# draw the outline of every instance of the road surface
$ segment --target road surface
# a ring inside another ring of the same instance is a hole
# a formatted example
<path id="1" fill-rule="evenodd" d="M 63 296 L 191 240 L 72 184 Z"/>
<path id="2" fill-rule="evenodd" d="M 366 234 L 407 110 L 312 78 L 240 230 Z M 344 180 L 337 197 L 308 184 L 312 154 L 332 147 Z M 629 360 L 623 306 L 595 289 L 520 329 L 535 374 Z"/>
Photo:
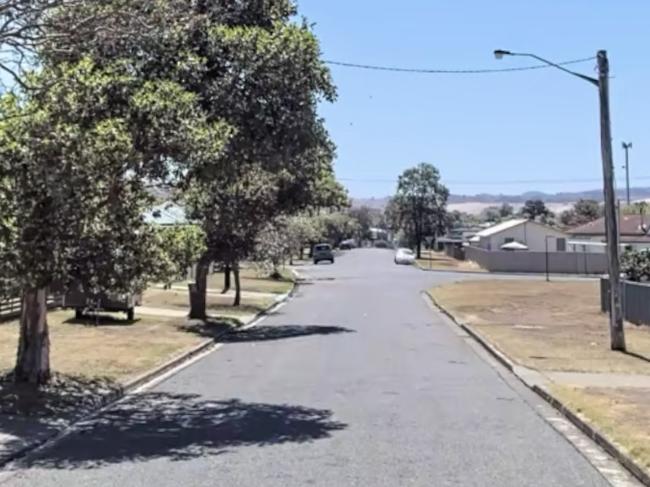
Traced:
<path id="1" fill-rule="evenodd" d="M 294 299 L 256 327 L 230 337 L 225 346 L 148 391 L 127 399 L 65 439 L 35 456 L 4 484 L 11 487 L 117 486 L 194 487 L 307 486 L 608 486 L 592 465 L 536 412 L 535 399 L 522 387 L 513 386 L 479 355 L 423 300 L 419 292 L 436 283 L 459 278 L 448 274 L 429 273 L 393 264 L 391 251 L 355 250 L 337 260 L 336 265 L 305 266 L 310 281 L 301 287 Z"/>

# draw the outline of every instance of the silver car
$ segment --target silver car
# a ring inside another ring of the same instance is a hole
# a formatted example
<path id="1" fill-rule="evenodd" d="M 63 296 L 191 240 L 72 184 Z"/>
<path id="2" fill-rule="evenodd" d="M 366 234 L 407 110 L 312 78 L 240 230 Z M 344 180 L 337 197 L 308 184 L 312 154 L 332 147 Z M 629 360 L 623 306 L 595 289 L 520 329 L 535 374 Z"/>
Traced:
<path id="1" fill-rule="evenodd" d="M 399 248 L 396 252 L 394 260 L 395 264 L 402 265 L 413 265 L 415 262 L 415 255 L 413 251 L 407 248 Z"/>

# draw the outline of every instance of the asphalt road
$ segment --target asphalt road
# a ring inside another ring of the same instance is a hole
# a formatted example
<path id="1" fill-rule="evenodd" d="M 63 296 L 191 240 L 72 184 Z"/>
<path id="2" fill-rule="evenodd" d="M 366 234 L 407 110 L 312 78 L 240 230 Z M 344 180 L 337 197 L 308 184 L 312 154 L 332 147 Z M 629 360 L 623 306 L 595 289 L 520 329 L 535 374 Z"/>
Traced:
<path id="1" fill-rule="evenodd" d="M 255 328 L 231 336 L 225 346 L 155 387 L 118 405 L 52 447 L 41 452 L 4 484 L 12 487 L 83 486 L 283 486 L 607 486 L 597 471 L 559 434 L 541 418 L 527 393 L 505 380 L 423 301 L 420 291 L 440 281 L 459 278 L 393 265 L 390 251 L 358 249 L 338 259 L 335 265 L 324 264 L 303 268 L 312 281 L 302 286 L 294 299 Z"/>

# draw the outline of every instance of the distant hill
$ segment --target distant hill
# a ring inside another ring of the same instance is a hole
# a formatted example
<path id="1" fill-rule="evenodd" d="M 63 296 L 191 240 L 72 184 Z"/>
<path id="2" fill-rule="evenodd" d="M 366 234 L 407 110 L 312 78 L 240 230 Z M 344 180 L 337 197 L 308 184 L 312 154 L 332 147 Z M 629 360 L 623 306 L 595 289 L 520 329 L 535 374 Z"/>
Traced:
<path id="1" fill-rule="evenodd" d="M 516 208 L 529 199 L 542 199 L 552 211 L 559 212 L 569 207 L 579 199 L 593 199 L 599 201 L 603 200 L 602 189 L 586 190 L 588 191 L 549 193 L 531 191 L 516 195 L 494 194 L 484 193 L 473 195 L 460 195 L 452 194 L 449 198 L 449 208 L 474 213 L 480 213 L 484 207 L 509 203 Z M 390 197 L 381 198 L 352 198 L 353 207 L 366 206 L 377 209 L 384 209 Z M 631 199 L 636 200 L 650 199 L 650 187 L 642 187 L 638 188 L 631 188 Z M 625 189 L 619 189 L 617 193 L 621 196 L 625 195 Z"/>

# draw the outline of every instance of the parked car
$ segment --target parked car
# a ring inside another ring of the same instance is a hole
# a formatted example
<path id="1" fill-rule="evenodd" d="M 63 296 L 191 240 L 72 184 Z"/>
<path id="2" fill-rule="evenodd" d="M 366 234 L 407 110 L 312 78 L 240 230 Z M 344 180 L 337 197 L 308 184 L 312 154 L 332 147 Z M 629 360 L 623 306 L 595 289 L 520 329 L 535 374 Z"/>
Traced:
<path id="1" fill-rule="evenodd" d="M 97 296 L 92 296 L 85 292 L 80 284 L 76 283 L 63 295 L 62 302 L 62 307 L 67 309 L 71 308 L 75 309 L 75 318 L 81 319 L 85 310 L 116 312 L 122 312 L 126 313 L 128 321 L 133 321 L 134 317 L 134 307 L 141 305 L 142 297 L 141 293 L 127 294 L 107 293 L 103 293 Z"/>
<path id="2" fill-rule="evenodd" d="M 413 251 L 407 248 L 399 248 L 396 252 L 394 260 L 395 264 L 402 265 L 411 265 L 415 263 L 415 255 Z"/>
<path id="3" fill-rule="evenodd" d="M 314 264 L 318 264 L 321 261 L 329 261 L 333 264 L 335 260 L 333 251 L 331 245 L 326 243 L 322 243 L 314 246 L 313 253 L 313 260 Z"/>
<path id="4" fill-rule="evenodd" d="M 346 239 L 348 240 L 344 240 L 340 243 L 339 248 L 342 250 L 348 250 L 352 249 L 356 247 L 356 243 L 354 239 Z"/>
<path id="5" fill-rule="evenodd" d="M 392 246 L 389 241 L 383 240 L 377 240 L 375 241 L 374 242 L 374 247 L 377 248 L 385 249 L 392 248 Z"/>

